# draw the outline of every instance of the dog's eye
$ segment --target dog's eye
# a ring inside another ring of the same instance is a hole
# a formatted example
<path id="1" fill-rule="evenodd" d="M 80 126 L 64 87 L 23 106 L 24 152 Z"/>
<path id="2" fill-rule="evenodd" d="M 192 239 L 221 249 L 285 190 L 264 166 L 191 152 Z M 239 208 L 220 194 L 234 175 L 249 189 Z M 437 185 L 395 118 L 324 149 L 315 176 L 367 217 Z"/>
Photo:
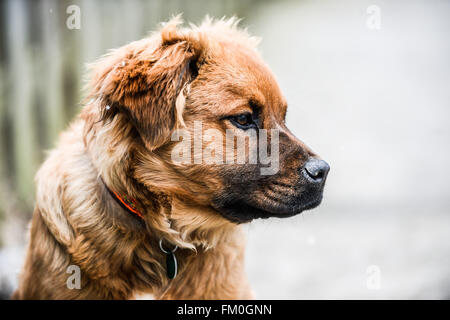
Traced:
<path id="1" fill-rule="evenodd" d="M 230 119 L 233 124 L 242 129 L 248 129 L 254 127 L 255 127 L 255 123 L 252 118 L 252 115 L 249 113 L 243 113 L 245 114 L 241 114 L 231 117 Z"/>

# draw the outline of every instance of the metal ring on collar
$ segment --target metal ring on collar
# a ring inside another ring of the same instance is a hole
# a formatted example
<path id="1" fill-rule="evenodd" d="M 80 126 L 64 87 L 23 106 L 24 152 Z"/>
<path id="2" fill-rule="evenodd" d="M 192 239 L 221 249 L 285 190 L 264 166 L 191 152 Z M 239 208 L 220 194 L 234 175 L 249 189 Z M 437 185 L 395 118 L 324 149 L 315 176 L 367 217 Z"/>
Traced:
<path id="1" fill-rule="evenodd" d="M 164 254 L 174 253 L 178 248 L 178 246 L 175 246 L 173 250 L 169 251 L 168 251 L 164 249 L 162 244 L 163 240 L 161 239 L 160 238 L 159 245 L 159 246 L 162 252 L 166 253 Z"/>

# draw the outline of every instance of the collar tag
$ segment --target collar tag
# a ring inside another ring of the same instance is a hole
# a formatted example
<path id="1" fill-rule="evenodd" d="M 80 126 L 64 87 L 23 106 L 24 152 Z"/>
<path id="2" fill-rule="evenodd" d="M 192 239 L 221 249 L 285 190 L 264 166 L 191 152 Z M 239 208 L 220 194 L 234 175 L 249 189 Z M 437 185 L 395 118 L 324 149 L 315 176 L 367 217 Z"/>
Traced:
<path id="1" fill-rule="evenodd" d="M 165 250 L 162 244 L 162 238 L 159 242 L 159 245 L 162 252 L 166 254 L 166 272 L 169 279 L 173 279 L 177 276 L 178 266 L 176 257 L 174 253 L 178 248 L 178 246 L 175 246 L 171 251 Z"/>

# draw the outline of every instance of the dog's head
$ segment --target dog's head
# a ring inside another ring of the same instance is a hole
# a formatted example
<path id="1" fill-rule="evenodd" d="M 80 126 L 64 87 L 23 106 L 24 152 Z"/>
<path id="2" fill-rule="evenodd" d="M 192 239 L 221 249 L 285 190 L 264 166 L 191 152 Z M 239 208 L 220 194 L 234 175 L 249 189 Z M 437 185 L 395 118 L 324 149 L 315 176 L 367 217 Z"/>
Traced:
<path id="1" fill-rule="evenodd" d="M 271 72 L 261 59 L 255 48 L 256 40 L 237 28 L 234 20 L 213 22 L 208 21 L 199 27 L 188 29 L 178 29 L 176 21 L 171 21 L 157 34 L 119 49 L 100 61 L 94 77 L 94 98 L 98 100 L 103 120 L 112 121 L 119 116 L 129 122 L 133 129 L 123 132 L 134 136 L 132 175 L 134 179 L 151 190 L 158 190 L 196 206 L 211 208 L 227 219 L 239 223 L 258 218 L 291 216 L 316 206 L 321 202 L 324 185 L 329 169 L 328 165 L 290 132 L 285 123 L 287 104 Z"/>

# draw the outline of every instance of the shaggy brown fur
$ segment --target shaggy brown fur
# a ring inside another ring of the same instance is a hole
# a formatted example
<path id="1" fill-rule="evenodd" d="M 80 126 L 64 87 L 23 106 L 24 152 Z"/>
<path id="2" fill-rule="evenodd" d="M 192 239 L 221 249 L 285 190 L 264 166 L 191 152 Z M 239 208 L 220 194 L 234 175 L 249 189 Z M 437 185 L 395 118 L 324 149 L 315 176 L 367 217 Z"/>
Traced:
<path id="1" fill-rule="evenodd" d="M 174 19 L 150 37 L 130 44 L 109 53 L 92 66 L 89 99 L 80 116 L 60 138 L 58 146 L 49 156 L 37 174 L 36 206 L 32 221 L 30 242 L 20 285 L 12 298 L 21 299 L 131 299 L 142 293 L 149 293 L 158 299 L 244 299 L 253 297 L 244 273 L 244 254 L 245 240 L 240 224 L 257 217 L 287 216 L 300 212 L 303 208 L 291 201 L 307 191 L 299 181 L 298 170 L 313 153 L 289 132 L 284 123 L 286 103 L 274 78 L 255 50 L 256 40 L 237 28 L 235 20 L 207 21 L 198 27 L 179 29 L 179 19 Z M 280 129 L 280 171 L 274 176 L 260 177 L 256 170 L 259 166 L 239 165 L 173 164 L 170 154 L 176 144 L 169 139 L 175 128 L 185 128 L 191 132 L 194 120 L 201 120 L 206 128 L 241 131 L 230 123 L 228 116 L 248 112 L 256 113 L 260 114 L 260 127 Z M 178 248 L 179 273 L 175 279 L 168 280 L 165 268 L 165 255 L 158 247 L 159 239 Z M 133 197 L 145 218 L 141 221 L 122 208 L 111 196 L 106 187 Z M 68 289 L 66 284 L 70 264 L 81 268 L 81 289 Z M 259 214 L 238 213 L 250 207 Z M 314 202 L 310 201 L 304 207 L 312 207 Z"/>

